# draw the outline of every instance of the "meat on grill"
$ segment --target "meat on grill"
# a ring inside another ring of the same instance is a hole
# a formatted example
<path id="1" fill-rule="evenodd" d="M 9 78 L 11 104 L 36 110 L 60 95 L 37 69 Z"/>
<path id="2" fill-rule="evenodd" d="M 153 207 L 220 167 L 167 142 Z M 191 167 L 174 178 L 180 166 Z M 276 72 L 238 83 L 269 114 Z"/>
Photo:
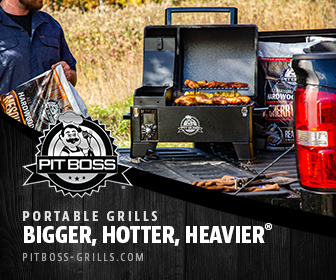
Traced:
<path id="1" fill-rule="evenodd" d="M 186 80 L 184 84 L 186 87 L 193 88 L 237 88 L 244 88 L 248 87 L 248 84 L 247 83 L 235 82 L 218 82 L 214 80 L 208 82 L 205 80 L 199 81 L 195 81 L 187 79 Z"/>
<path id="2" fill-rule="evenodd" d="M 247 83 L 233 82 L 227 82 L 229 83 L 222 83 L 222 85 L 224 84 L 224 86 L 221 87 L 236 88 L 244 88 L 248 87 L 248 84 Z"/>
<path id="3" fill-rule="evenodd" d="M 194 96 L 196 97 L 195 98 L 198 104 L 204 104 L 211 105 L 213 104 L 211 98 L 209 98 L 205 95 L 199 94 Z"/>
<path id="4" fill-rule="evenodd" d="M 241 101 L 240 97 L 227 97 L 226 99 L 228 103 L 229 104 L 233 105 L 237 105 L 242 103 L 242 99 Z"/>
<path id="5" fill-rule="evenodd" d="M 211 105 L 213 104 L 211 99 L 206 96 L 201 94 L 196 94 L 198 95 L 184 95 L 176 99 L 175 102 L 176 104 L 181 105 L 187 106 L 203 104 Z"/>
<path id="6" fill-rule="evenodd" d="M 246 104 L 250 103 L 251 100 L 250 97 L 246 96 L 240 96 L 239 98 L 241 99 L 244 104 Z"/>
<path id="7" fill-rule="evenodd" d="M 208 83 L 207 82 L 206 80 L 201 80 L 203 81 L 198 81 L 197 84 L 201 87 L 206 87 L 204 86 Z"/>
<path id="8" fill-rule="evenodd" d="M 216 96 L 211 98 L 213 104 L 220 105 L 227 105 L 228 103 L 227 98 L 223 96 Z"/>
<path id="9" fill-rule="evenodd" d="M 219 87 L 219 83 L 213 80 L 209 82 L 204 85 L 204 87 L 212 88 Z"/>
<path id="10" fill-rule="evenodd" d="M 186 79 L 185 83 L 185 87 L 186 86 L 190 88 L 198 88 L 201 86 L 195 81 L 194 81 Z"/>
<path id="11" fill-rule="evenodd" d="M 197 103 L 196 99 L 194 95 L 184 95 L 180 97 L 175 100 L 174 102 L 179 105 L 189 106 L 194 105 L 198 105 L 198 101 Z"/>
<path id="12" fill-rule="evenodd" d="M 233 97 L 215 96 L 211 98 L 207 97 L 206 95 L 200 94 L 191 94 L 189 95 L 184 95 L 178 98 L 174 101 L 175 104 L 180 105 L 186 106 L 197 105 L 237 105 L 248 104 L 251 100 L 249 97 L 245 96 Z"/>

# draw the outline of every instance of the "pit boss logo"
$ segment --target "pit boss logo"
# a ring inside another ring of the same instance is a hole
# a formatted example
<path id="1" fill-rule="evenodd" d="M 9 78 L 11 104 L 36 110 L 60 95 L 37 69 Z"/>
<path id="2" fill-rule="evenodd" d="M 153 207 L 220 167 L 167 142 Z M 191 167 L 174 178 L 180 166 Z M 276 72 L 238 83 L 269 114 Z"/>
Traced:
<path id="1" fill-rule="evenodd" d="M 267 131 L 268 138 L 267 140 L 269 145 L 272 146 L 276 146 L 282 143 L 283 139 L 283 132 L 280 127 L 275 124 L 272 124 L 268 126 Z"/>
<path id="2" fill-rule="evenodd" d="M 56 122 L 56 116 L 61 113 L 62 113 L 62 105 L 61 101 L 53 99 L 49 99 L 45 105 L 46 106 L 42 106 L 41 111 L 42 113 L 43 111 L 43 119 L 44 123 L 52 123 Z"/>
<path id="3" fill-rule="evenodd" d="M 180 133 L 182 132 L 190 136 L 194 135 L 197 133 L 203 133 L 203 127 L 200 126 L 200 123 L 198 119 L 192 116 L 188 115 L 181 120 L 180 127 L 178 127 L 178 133 Z"/>
<path id="4" fill-rule="evenodd" d="M 286 86 L 292 88 L 296 86 L 296 80 L 297 82 L 296 75 L 290 64 L 288 64 L 283 70 L 280 76 L 279 80 Z"/>
<path id="5" fill-rule="evenodd" d="M 100 124 L 98 120 L 92 120 L 91 117 L 85 118 L 70 111 L 66 111 L 58 116 L 56 123 L 49 125 L 49 129 L 44 130 L 44 135 L 40 138 L 40 142 L 37 146 L 36 163 L 24 167 L 32 173 L 24 185 L 32 184 L 44 181 L 49 181 L 49 187 L 55 187 L 56 191 L 60 191 L 65 195 L 69 194 L 73 197 L 77 195 L 82 197 L 86 194 L 91 195 L 93 191 L 98 191 L 100 187 L 105 186 L 105 181 L 112 181 L 129 185 L 130 184 L 124 174 L 128 167 L 118 163 L 118 156 L 116 152 L 117 145 L 113 144 L 114 138 L 110 136 L 110 131 L 106 130 L 104 125 Z"/>

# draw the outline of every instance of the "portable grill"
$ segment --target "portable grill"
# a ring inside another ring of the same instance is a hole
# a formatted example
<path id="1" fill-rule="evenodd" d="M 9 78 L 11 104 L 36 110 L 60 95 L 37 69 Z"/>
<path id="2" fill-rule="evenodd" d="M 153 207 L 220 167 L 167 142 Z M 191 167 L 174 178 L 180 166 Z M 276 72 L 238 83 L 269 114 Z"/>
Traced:
<path id="1" fill-rule="evenodd" d="M 252 113 L 257 93 L 257 38 L 258 34 L 256 25 L 237 25 L 237 8 L 167 8 L 166 13 L 166 24 L 159 26 L 146 26 L 144 32 L 144 49 L 143 86 L 135 90 L 133 104 L 130 111 L 129 117 L 131 121 L 131 157 L 141 157 L 154 150 L 158 142 L 231 143 L 232 143 L 238 158 L 242 160 L 249 160 L 254 158 L 252 136 L 253 132 L 252 123 Z M 188 91 L 196 91 L 212 93 L 219 92 L 238 92 L 243 96 L 251 97 L 251 102 L 246 105 L 212 105 L 178 106 L 173 101 Z M 231 16 L 231 24 L 223 25 L 171 25 L 171 14 L 178 12 L 228 12 Z M 183 84 L 187 79 L 197 81 L 203 80 L 229 82 L 246 82 L 248 86 L 240 89 L 230 88 L 204 88 L 190 89 Z"/>

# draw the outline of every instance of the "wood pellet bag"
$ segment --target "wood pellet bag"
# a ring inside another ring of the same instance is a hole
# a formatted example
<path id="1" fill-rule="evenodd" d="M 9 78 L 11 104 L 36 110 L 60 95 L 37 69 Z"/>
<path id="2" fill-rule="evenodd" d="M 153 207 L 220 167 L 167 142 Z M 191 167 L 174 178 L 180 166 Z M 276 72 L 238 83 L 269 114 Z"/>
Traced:
<path id="1" fill-rule="evenodd" d="M 70 110 L 74 111 L 79 114 L 87 115 L 86 107 L 83 101 L 71 85 L 66 79 L 61 65 L 57 65 L 54 69 L 49 70 L 38 76 L 22 84 L 6 94 L 2 94 L 0 97 L 0 103 L 3 110 L 6 114 L 18 121 L 38 131 L 42 131 L 47 128 L 50 123 L 55 123 L 59 114 L 65 111 Z"/>
<path id="2" fill-rule="evenodd" d="M 294 93 L 296 85 L 296 76 L 294 71 L 291 66 L 291 62 L 293 54 L 303 54 L 305 49 L 317 43 L 316 42 L 306 43 L 297 43 L 293 44 L 273 42 L 258 42 L 258 60 L 262 67 L 265 81 L 264 90 L 264 95 L 265 105 L 271 108 L 266 116 L 266 125 L 267 141 L 266 148 L 269 150 L 280 150 L 286 148 L 294 143 L 294 124 L 293 115 L 294 111 L 293 107 Z"/>

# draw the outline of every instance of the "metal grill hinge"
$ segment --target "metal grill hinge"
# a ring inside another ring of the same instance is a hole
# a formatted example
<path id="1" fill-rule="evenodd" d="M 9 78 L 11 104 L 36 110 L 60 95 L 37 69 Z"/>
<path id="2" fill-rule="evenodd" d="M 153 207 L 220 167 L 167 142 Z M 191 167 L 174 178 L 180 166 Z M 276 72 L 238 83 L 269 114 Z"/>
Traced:
<path id="1" fill-rule="evenodd" d="M 248 108 L 246 107 L 242 107 L 241 112 L 243 117 L 247 117 L 248 113 Z"/>

